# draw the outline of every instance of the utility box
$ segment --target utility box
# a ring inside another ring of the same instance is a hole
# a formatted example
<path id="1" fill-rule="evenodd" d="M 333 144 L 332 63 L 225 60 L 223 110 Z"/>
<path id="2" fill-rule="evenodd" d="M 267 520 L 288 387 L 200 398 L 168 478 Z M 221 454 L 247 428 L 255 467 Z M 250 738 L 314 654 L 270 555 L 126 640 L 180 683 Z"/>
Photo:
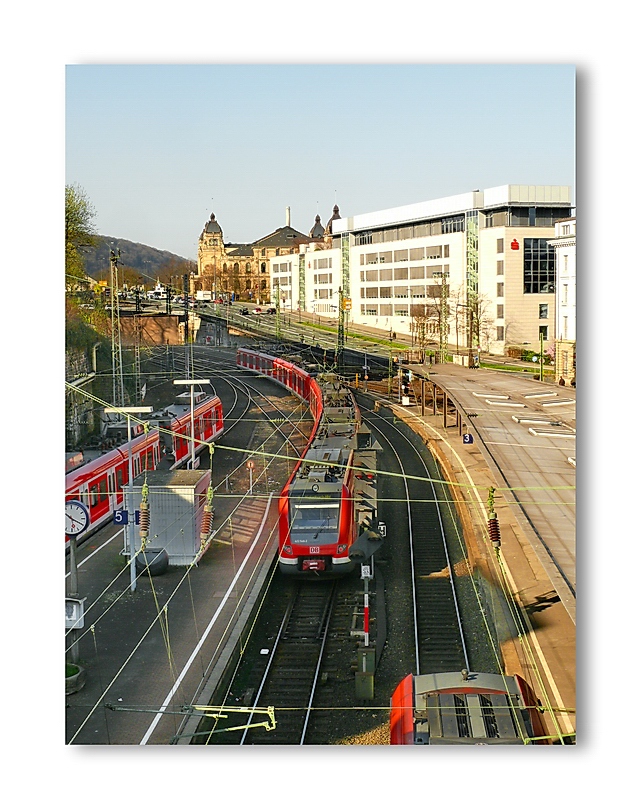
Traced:
<path id="1" fill-rule="evenodd" d="M 200 535 L 203 513 L 211 478 L 209 470 L 156 470 L 146 472 L 150 521 L 146 548 L 165 549 L 171 566 L 186 566 L 193 562 L 201 546 Z M 128 520 L 125 526 L 125 553 L 131 553 L 132 541 L 134 553 L 141 549 L 139 518 L 139 513 L 145 476 L 140 474 L 134 479 L 133 487 L 124 487 Z"/>
<path id="2" fill-rule="evenodd" d="M 355 694 L 356 698 L 373 700 L 374 696 L 375 653 L 375 647 L 360 647 L 357 652 L 357 657 L 358 667 L 355 673 Z"/>

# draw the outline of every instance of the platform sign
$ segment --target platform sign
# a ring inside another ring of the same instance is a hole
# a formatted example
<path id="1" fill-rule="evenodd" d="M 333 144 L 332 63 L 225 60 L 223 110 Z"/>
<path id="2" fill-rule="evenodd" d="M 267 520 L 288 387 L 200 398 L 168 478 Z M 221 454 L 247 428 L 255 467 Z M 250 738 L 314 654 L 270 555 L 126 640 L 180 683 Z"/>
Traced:
<path id="1" fill-rule="evenodd" d="M 129 514 L 128 510 L 114 510 L 114 515 L 113 520 L 114 524 L 121 525 L 129 525 Z M 135 525 L 140 525 L 140 510 L 134 510 L 134 521 Z"/>
<path id="2" fill-rule="evenodd" d="M 473 444 L 474 440 L 472 434 L 468 433 L 464 433 L 462 437 L 463 439 L 463 444 Z"/>

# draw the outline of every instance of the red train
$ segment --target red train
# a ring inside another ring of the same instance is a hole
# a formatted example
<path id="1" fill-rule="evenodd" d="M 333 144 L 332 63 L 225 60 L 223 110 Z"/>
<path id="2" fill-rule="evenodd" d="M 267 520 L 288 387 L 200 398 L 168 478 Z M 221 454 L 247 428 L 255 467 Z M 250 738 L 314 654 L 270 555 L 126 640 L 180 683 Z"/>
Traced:
<path id="1" fill-rule="evenodd" d="M 242 348 L 237 352 L 237 365 L 273 378 L 307 402 L 314 418 L 314 424 L 305 451 L 297 462 L 281 493 L 279 501 L 279 569 L 286 574 L 322 576 L 335 576 L 350 573 L 357 563 L 349 555 L 362 530 L 373 527 L 376 519 L 375 468 L 375 449 L 371 447 L 369 432 L 361 429 L 360 411 L 350 390 L 334 374 L 314 378 L 306 371 L 283 359 Z"/>
<path id="2" fill-rule="evenodd" d="M 131 451 L 134 478 L 145 470 L 154 470 L 165 456 L 171 469 L 181 466 L 191 457 L 191 406 L 180 403 L 150 416 L 148 433 L 135 436 L 130 443 L 126 441 L 127 429 L 120 424 L 110 426 L 109 434 L 118 442 L 125 438 L 122 444 L 66 474 L 65 486 L 66 490 L 65 500 L 80 500 L 88 508 L 90 519 L 88 533 L 105 524 L 123 503 L 123 487 L 129 483 L 129 455 Z M 194 401 L 194 436 L 201 442 L 210 442 L 223 432 L 223 418 L 222 405 L 219 398 L 196 394 Z M 196 454 L 205 447 L 196 441 Z M 136 424 L 135 432 L 141 430 L 140 425 Z"/>
<path id="3" fill-rule="evenodd" d="M 391 745 L 433 745 L 548 744 L 547 733 L 541 718 L 541 711 L 531 687 L 519 675 L 511 676 L 461 671 L 414 676 L 408 674 L 400 683 L 391 698 Z"/>

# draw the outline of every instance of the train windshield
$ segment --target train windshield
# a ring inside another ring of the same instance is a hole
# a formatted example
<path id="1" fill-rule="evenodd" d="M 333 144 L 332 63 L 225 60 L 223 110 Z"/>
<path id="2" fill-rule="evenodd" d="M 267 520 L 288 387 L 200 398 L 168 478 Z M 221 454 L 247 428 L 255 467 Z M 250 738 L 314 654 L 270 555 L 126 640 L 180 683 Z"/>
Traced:
<path id="1" fill-rule="evenodd" d="M 337 537 L 339 518 L 339 502 L 324 502 L 320 501 L 308 503 L 303 503 L 291 501 L 291 509 L 290 536 L 292 542 L 305 543 L 324 543 L 335 542 Z"/>

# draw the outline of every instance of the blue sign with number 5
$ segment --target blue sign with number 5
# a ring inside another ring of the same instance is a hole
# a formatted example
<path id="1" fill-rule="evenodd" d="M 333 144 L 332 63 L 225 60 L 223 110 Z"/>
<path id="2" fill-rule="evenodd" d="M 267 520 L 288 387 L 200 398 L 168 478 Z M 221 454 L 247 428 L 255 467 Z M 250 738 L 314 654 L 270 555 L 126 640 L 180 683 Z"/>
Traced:
<path id="1" fill-rule="evenodd" d="M 114 510 L 114 516 L 113 520 L 114 524 L 121 525 L 128 525 L 128 510 Z"/>

